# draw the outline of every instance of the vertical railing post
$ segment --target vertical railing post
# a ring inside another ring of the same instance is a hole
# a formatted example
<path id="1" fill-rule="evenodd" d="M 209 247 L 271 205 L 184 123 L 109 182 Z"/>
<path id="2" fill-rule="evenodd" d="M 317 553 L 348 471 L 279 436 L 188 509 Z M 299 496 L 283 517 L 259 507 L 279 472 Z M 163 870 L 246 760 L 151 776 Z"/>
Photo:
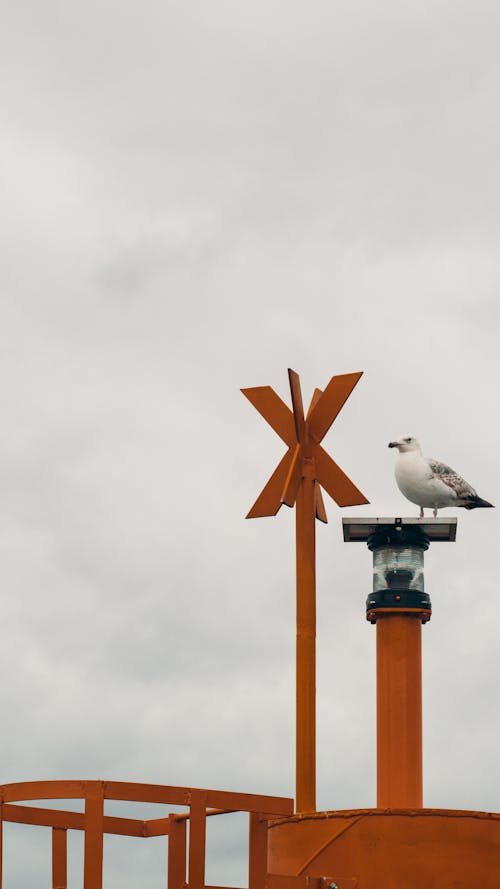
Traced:
<path id="1" fill-rule="evenodd" d="M 104 808 L 104 787 L 102 782 L 86 782 L 85 787 L 85 829 L 84 852 L 84 889 L 102 889 L 103 873 L 103 830 Z"/>
<path id="2" fill-rule="evenodd" d="M 53 889 L 67 889 L 67 830 L 63 828 L 52 828 L 52 885 Z"/>
<path id="3" fill-rule="evenodd" d="M 169 822 L 168 845 L 168 889 L 183 889 L 186 879 L 186 836 L 187 832 L 185 819 L 180 820 L 174 815 L 169 815 Z"/>
<path id="4" fill-rule="evenodd" d="M 0 889 L 2 889 L 2 872 L 3 850 L 3 801 L 0 797 Z"/>
<path id="5" fill-rule="evenodd" d="M 190 805 L 189 824 L 189 889 L 204 889 L 205 885 L 205 860 L 206 838 L 206 808 L 204 796 L 203 794 L 193 792 Z"/>
<path id="6" fill-rule="evenodd" d="M 250 813 L 249 818 L 249 889 L 265 889 L 265 884 L 268 867 L 268 821 L 261 815 L 254 813 Z"/>

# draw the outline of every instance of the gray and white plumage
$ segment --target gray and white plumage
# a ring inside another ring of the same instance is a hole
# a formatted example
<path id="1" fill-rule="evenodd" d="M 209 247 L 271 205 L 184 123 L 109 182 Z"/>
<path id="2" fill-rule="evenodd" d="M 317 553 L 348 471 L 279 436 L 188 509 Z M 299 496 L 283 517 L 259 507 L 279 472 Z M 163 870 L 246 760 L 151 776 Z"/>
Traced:
<path id="1" fill-rule="evenodd" d="M 396 481 L 400 490 L 406 498 L 420 506 L 420 517 L 424 517 L 424 508 L 432 508 L 435 517 L 438 509 L 450 506 L 459 506 L 469 510 L 481 507 L 492 507 L 492 504 L 480 498 L 474 488 L 445 463 L 423 456 L 419 443 L 415 437 L 408 436 L 389 443 L 389 447 L 399 449 L 395 469 Z"/>

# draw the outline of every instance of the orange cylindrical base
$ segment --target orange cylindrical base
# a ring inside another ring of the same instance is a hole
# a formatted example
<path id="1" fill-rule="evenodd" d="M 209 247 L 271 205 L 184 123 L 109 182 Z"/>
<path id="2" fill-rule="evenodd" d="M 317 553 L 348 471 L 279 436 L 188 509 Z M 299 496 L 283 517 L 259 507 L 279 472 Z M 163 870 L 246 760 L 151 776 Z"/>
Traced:
<path id="1" fill-rule="evenodd" d="M 326 877 L 342 889 L 422 889 L 427 886 L 436 889 L 476 889 L 497 889 L 500 885 L 500 814 L 421 809 L 402 811 L 360 810 L 355 811 L 318 813 L 312 816 L 298 816 L 275 823 L 269 831 L 269 871 L 276 874 L 299 875 L 305 877 Z"/>
<path id="2" fill-rule="evenodd" d="M 421 668 L 421 616 L 412 614 L 378 613 L 376 626 L 377 638 L 377 807 L 382 808 L 421 808 L 423 804 L 422 795 L 422 691 Z"/>

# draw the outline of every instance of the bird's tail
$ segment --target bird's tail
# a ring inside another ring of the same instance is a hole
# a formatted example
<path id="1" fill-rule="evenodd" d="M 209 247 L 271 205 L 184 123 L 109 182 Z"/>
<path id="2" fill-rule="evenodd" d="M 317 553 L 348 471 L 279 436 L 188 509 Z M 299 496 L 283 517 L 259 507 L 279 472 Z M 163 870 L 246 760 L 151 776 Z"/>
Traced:
<path id="1" fill-rule="evenodd" d="M 483 499 L 477 496 L 468 499 L 464 504 L 465 509 L 469 510 L 477 508 L 494 508 L 494 505 Z"/>

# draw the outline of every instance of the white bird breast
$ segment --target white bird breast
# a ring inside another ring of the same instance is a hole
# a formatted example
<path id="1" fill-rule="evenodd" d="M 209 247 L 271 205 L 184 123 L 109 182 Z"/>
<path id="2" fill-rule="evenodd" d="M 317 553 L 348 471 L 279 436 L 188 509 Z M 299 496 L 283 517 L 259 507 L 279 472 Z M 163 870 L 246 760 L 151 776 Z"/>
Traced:
<path id="1" fill-rule="evenodd" d="M 395 475 L 398 486 L 403 495 L 412 502 L 422 507 L 441 508 L 453 504 L 457 498 L 455 492 L 441 480 L 433 476 L 426 461 L 419 454 L 416 460 L 414 454 L 400 455 L 395 468 Z"/>

